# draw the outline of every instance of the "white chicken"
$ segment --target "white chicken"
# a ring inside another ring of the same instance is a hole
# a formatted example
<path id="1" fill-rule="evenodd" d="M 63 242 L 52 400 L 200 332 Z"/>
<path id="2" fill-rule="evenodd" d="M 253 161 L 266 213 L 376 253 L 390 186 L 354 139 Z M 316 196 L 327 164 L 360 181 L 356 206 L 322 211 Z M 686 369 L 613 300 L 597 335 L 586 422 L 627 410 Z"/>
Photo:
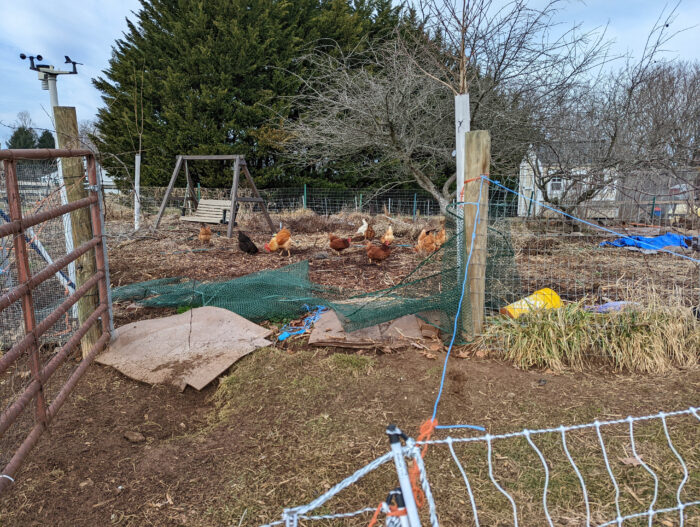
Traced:
<path id="1" fill-rule="evenodd" d="M 360 236 L 364 237 L 366 232 L 368 228 L 368 223 L 363 217 L 362 221 L 362 225 L 357 229 L 356 236 Z"/>

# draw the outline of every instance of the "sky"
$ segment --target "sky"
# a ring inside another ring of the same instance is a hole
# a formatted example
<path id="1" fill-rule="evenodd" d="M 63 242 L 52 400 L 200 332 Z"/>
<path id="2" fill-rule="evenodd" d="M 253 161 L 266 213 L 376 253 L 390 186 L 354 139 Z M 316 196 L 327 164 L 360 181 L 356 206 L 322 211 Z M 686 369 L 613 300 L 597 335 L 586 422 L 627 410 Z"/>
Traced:
<path id="1" fill-rule="evenodd" d="M 29 60 L 20 61 L 19 54 L 42 55 L 45 62 L 64 69 L 64 54 L 85 65 L 78 66 L 78 75 L 60 76 L 58 82 L 58 96 L 60 105 L 75 106 L 79 121 L 93 119 L 101 103 L 100 93 L 92 86 L 91 79 L 100 75 L 107 66 L 115 40 L 121 37 L 126 28 L 125 17 L 132 17 L 140 4 L 137 0 L 0 0 L 0 127 L 0 142 L 3 146 L 13 131 L 7 126 L 15 122 L 19 111 L 28 111 L 37 128 L 52 128 L 52 121 L 49 115 L 49 93 L 41 89 L 36 72 L 29 71 Z M 559 22 L 566 26 L 579 22 L 586 31 L 607 26 L 607 37 L 615 41 L 612 48 L 615 54 L 631 53 L 638 57 L 644 47 L 646 37 L 662 10 L 676 4 L 660 0 L 571 0 L 559 16 Z M 667 55 L 688 60 L 700 60 L 700 0 L 682 0 L 677 10 L 677 18 L 672 28 L 678 30 L 690 28 L 675 37 L 668 47 Z M 543 5 L 547 0 L 530 0 L 534 8 Z"/>

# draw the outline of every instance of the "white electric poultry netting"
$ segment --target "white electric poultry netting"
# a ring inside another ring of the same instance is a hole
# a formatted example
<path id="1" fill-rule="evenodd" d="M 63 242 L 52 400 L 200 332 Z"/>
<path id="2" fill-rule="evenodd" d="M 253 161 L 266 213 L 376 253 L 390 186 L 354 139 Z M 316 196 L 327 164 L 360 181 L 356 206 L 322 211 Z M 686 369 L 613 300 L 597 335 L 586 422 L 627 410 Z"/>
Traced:
<path id="1" fill-rule="evenodd" d="M 507 499 L 512 510 L 512 523 L 517 527 L 522 522 L 516 500 L 506 489 L 507 482 L 502 477 L 500 484 L 494 469 L 494 442 L 523 438 L 541 462 L 541 467 L 528 467 L 544 471 L 544 483 L 541 490 L 541 500 L 543 516 L 540 521 L 550 526 L 561 525 L 563 520 L 550 510 L 548 499 L 552 474 L 552 464 L 535 442 L 534 436 L 559 436 L 558 442 L 577 480 L 585 511 L 579 511 L 579 525 L 604 527 L 622 524 L 631 520 L 647 518 L 649 527 L 662 515 L 674 514 L 680 527 L 700 518 L 700 496 L 684 496 L 684 490 L 691 476 L 691 468 L 675 444 L 669 429 L 669 418 L 690 417 L 696 427 L 700 422 L 700 409 L 692 407 L 684 410 L 576 425 L 534 430 L 524 430 L 512 433 L 420 441 L 408 440 L 402 450 L 403 455 L 414 460 L 419 468 L 421 485 L 428 504 L 430 526 L 439 526 L 436 501 L 431 492 L 419 446 L 447 446 L 452 459 L 464 482 L 468 496 L 472 523 L 478 527 L 486 524 L 480 516 L 480 505 L 473 484 L 455 449 L 456 445 L 485 443 L 487 450 L 488 478 L 495 489 Z M 621 505 L 621 487 L 614 473 L 602 429 L 625 426 L 632 455 L 627 463 L 642 467 L 653 481 L 653 494 L 647 505 L 633 512 L 623 512 Z M 596 510 L 589 489 L 595 481 L 586 478 L 572 454 L 567 438 L 573 433 L 586 430 L 595 432 L 607 475 L 614 488 L 614 517 L 601 519 L 604 513 Z M 659 491 L 664 475 L 659 467 L 643 460 L 634 424 L 660 422 L 664 441 L 682 471 L 682 477 L 671 499 L 674 503 L 670 506 L 658 507 L 662 497 Z M 313 516 L 308 513 L 322 506 L 339 493 L 382 465 L 396 458 L 393 452 L 387 452 L 306 505 L 284 510 L 281 520 L 271 522 L 261 527 L 278 525 L 295 526 L 301 521 L 314 521 L 351 518 L 376 512 L 377 507 L 367 507 L 351 512 Z M 386 525 L 397 525 L 396 515 L 386 517 Z M 379 509 L 386 513 L 389 509 L 384 502 Z"/>

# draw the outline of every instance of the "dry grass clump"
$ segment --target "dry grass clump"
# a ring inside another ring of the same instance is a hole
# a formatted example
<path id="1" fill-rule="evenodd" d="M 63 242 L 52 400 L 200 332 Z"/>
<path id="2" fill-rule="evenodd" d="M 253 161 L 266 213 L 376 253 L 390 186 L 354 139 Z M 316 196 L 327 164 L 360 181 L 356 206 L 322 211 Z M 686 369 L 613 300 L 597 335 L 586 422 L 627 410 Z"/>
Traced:
<path id="1" fill-rule="evenodd" d="M 615 313 L 597 314 L 586 310 L 580 302 L 559 309 L 534 312 L 516 319 L 501 318 L 494 320 L 487 330 L 484 341 L 488 346 L 501 348 L 504 357 L 520 368 L 549 368 L 556 371 L 566 369 L 581 370 L 587 366 L 604 366 L 616 371 L 624 371 L 640 373 L 655 373 L 667 371 L 675 367 L 689 367 L 697 365 L 700 354 L 700 322 L 693 315 L 690 309 L 678 306 L 662 306 L 655 304 L 630 308 Z"/>
<path id="2" fill-rule="evenodd" d="M 362 225 L 363 218 L 372 225 L 378 239 L 390 225 L 396 237 L 416 239 L 422 229 L 438 229 L 443 226 L 440 217 L 418 217 L 415 222 L 410 216 L 389 216 L 381 214 L 373 215 L 352 211 L 344 211 L 330 216 L 320 215 L 309 209 L 299 209 L 278 214 L 271 214 L 272 223 L 277 226 L 281 223 L 295 233 L 300 234 L 335 233 L 339 235 L 351 235 Z M 244 211 L 238 215 L 241 227 L 252 232 L 269 230 L 262 214 Z"/>
<path id="3" fill-rule="evenodd" d="M 298 209 L 293 211 L 289 211 L 282 214 L 270 214 L 274 227 L 278 227 L 280 223 L 294 234 L 313 234 L 321 232 L 347 231 L 353 229 L 353 225 L 349 224 L 336 216 L 327 216 L 319 215 L 313 211 L 308 209 Z M 261 213 L 246 214 L 239 220 L 242 228 L 254 232 L 268 232 L 268 227 L 266 221 Z"/>

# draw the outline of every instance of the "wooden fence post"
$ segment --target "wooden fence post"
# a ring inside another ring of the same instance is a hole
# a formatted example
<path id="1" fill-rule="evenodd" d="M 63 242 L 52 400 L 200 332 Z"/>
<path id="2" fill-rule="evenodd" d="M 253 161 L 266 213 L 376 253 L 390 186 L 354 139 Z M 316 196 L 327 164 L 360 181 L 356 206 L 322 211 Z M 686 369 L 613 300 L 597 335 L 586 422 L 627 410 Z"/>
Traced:
<path id="1" fill-rule="evenodd" d="M 82 158 L 62 158 L 63 177 L 66 189 L 68 203 L 88 197 L 86 173 Z M 55 106 L 54 115 L 59 148 L 74 149 L 81 148 L 78 131 L 76 112 L 74 107 Z M 92 239 L 93 235 L 89 208 L 81 208 L 70 213 L 72 226 L 73 246 L 76 248 Z M 92 248 L 76 260 L 76 289 L 80 287 L 96 273 L 95 249 Z M 97 309 L 99 302 L 97 288 L 93 287 L 77 302 L 78 318 L 81 325 Z M 81 345 L 83 357 L 87 356 L 102 334 L 95 323 L 81 340 Z"/>
<path id="2" fill-rule="evenodd" d="M 466 132 L 465 147 L 466 158 L 465 169 L 464 204 L 464 237 L 465 255 L 464 262 L 470 262 L 467 273 L 468 287 L 468 296 L 464 299 L 470 303 L 462 307 L 463 330 L 472 337 L 483 333 L 485 302 L 485 286 L 487 254 L 488 204 L 489 186 L 486 180 L 481 179 L 482 174 L 488 176 L 490 163 L 490 135 L 488 131 Z M 478 204 L 478 218 L 476 202 Z"/>

